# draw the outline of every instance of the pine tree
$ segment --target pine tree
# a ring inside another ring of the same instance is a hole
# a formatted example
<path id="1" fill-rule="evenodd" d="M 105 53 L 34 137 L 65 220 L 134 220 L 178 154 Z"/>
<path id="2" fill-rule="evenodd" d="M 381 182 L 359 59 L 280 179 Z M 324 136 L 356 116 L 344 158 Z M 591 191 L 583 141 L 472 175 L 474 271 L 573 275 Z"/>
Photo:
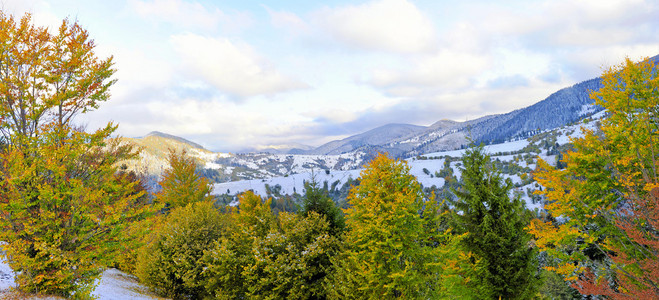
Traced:
<path id="1" fill-rule="evenodd" d="M 329 196 L 325 190 L 320 188 L 313 173 L 310 181 L 304 183 L 305 191 L 303 199 L 303 205 L 301 213 L 304 216 L 308 216 L 312 211 L 326 218 L 334 235 L 337 235 L 343 232 L 345 225 L 344 215 Z"/>
<path id="2" fill-rule="evenodd" d="M 500 173 L 495 169 L 488 155 L 484 153 L 483 146 L 468 148 L 462 158 L 464 167 L 461 173 L 462 188 L 453 192 L 458 196 L 455 205 L 457 213 L 455 217 L 457 230 L 466 233 L 463 243 L 465 250 L 471 252 L 478 258 L 481 271 L 474 282 L 480 292 L 479 296 L 485 299 L 495 299 L 499 297 L 506 299 L 529 299 L 535 295 L 539 281 L 537 273 L 536 252 L 530 245 L 530 235 L 523 229 L 528 225 L 530 218 L 523 202 L 518 198 L 511 199 L 509 195 L 512 188 L 512 182 L 508 180 L 504 181 Z"/>

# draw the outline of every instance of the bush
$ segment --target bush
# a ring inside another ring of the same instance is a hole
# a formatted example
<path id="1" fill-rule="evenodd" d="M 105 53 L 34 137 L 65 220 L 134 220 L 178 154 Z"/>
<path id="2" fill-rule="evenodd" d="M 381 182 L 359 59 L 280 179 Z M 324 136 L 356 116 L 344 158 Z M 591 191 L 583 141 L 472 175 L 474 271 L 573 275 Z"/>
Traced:
<path id="1" fill-rule="evenodd" d="M 225 215 L 218 210 L 208 201 L 203 201 L 175 209 L 168 215 L 162 217 L 162 226 L 158 226 L 159 230 L 153 233 L 147 245 L 140 249 L 136 269 L 136 274 L 142 282 L 159 294 L 176 299 L 192 298 L 199 299 L 206 295 L 203 285 L 202 274 L 203 269 L 201 261 L 205 250 L 210 249 L 212 244 L 225 233 L 226 223 Z"/>

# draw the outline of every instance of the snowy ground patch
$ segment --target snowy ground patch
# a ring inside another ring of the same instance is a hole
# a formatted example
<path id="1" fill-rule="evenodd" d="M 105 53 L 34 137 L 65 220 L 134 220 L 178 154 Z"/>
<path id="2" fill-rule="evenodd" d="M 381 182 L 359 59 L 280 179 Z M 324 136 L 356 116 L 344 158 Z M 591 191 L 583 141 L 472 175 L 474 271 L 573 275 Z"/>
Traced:
<path id="1" fill-rule="evenodd" d="M 139 284 L 135 277 L 115 269 L 107 269 L 102 275 L 98 285 L 92 294 L 100 300 L 136 300 L 159 299 L 165 299 L 149 293 L 147 288 Z M 0 260 L 0 299 L 24 299 L 22 295 L 14 295 L 11 289 L 16 288 L 14 272 L 4 260 Z M 34 296 L 26 299 L 62 299 L 58 297 L 46 297 Z"/>

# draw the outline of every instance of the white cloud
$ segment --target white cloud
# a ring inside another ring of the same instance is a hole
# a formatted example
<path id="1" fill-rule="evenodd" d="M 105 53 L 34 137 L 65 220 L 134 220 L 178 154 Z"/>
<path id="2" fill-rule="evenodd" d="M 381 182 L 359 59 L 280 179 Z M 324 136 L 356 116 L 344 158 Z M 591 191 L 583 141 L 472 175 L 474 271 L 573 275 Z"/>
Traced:
<path id="1" fill-rule="evenodd" d="M 12 14 L 18 23 L 25 13 L 32 13 L 32 22 L 37 26 L 48 27 L 51 33 L 55 33 L 62 23 L 63 19 L 58 17 L 50 11 L 52 9 L 52 5 L 46 1 L 38 0 L 2 0 L 0 3 L 0 8 L 3 12 Z"/>
<path id="2" fill-rule="evenodd" d="M 316 13 L 314 17 L 324 29 L 337 39 L 353 46 L 370 50 L 380 50 L 401 53 L 415 53 L 432 51 L 436 45 L 435 33 L 432 22 L 413 4 L 405 0 L 377 0 L 361 5 L 353 5 L 335 8 L 325 8 Z"/>
<path id="3" fill-rule="evenodd" d="M 276 27 L 285 29 L 291 33 L 298 34 L 302 34 L 310 32 L 312 30 L 309 24 L 297 15 L 294 13 L 287 11 L 275 11 L 271 9 L 266 7 L 266 9 L 270 15 L 272 24 Z"/>
<path id="4" fill-rule="evenodd" d="M 167 86 L 172 86 L 172 81 L 174 77 L 174 70 L 171 65 L 164 59 L 151 54 L 146 53 L 140 48 L 101 45 L 96 50 L 98 57 L 103 58 L 113 55 L 114 67 L 117 71 L 113 77 L 118 79 L 118 82 L 110 89 L 113 96 L 111 103 L 129 101 L 137 93 L 144 90 L 157 89 L 161 89 Z"/>
<path id="5" fill-rule="evenodd" d="M 634 43 L 641 39 L 655 39 L 656 31 L 648 30 L 647 25 L 652 23 L 659 24 L 656 14 L 659 10 L 659 5 L 651 1 L 635 0 L 631 1 L 621 0 L 589 1 L 553 0 L 539 3 L 525 3 L 521 7 L 513 8 L 501 6 L 491 6 L 488 10 L 476 13 L 472 20 L 477 20 L 484 24 L 482 28 L 483 35 L 489 35 L 520 38 L 525 38 L 530 42 L 530 46 L 555 47 L 575 46 L 582 47 L 602 46 L 625 43 Z"/>
<path id="6" fill-rule="evenodd" d="M 390 93 L 395 95 L 411 97 L 430 92 L 434 93 L 437 89 L 450 90 L 464 88 L 472 85 L 476 75 L 480 74 L 486 70 L 491 64 L 491 59 L 488 55 L 472 54 L 447 50 L 443 50 L 431 55 L 425 55 L 416 57 L 406 64 L 411 67 L 396 70 L 388 69 L 382 69 L 373 71 L 372 76 L 368 82 L 377 87 L 384 88 Z"/>
<path id="7" fill-rule="evenodd" d="M 128 5 L 133 11 L 142 17 L 151 19 L 153 21 L 173 23 L 178 27 L 190 29 L 212 30 L 221 25 L 226 29 L 234 31 L 249 26 L 252 22 L 251 18 L 246 14 L 242 13 L 227 14 L 220 9 L 207 7 L 197 2 L 192 2 L 180 0 L 153 0 L 149 1 L 131 0 Z"/>
<path id="8" fill-rule="evenodd" d="M 272 95 L 278 93 L 306 87 L 304 83 L 289 78 L 279 73 L 271 63 L 259 55 L 247 44 L 236 44 L 225 38 L 212 38 L 191 34 L 171 36 L 170 40 L 175 49 L 179 54 L 182 60 L 182 66 L 190 75 L 199 77 L 220 90 L 239 97 L 247 97 L 259 95 Z"/>
<path id="9" fill-rule="evenodd" d="M 220 101 L 199 101 L 189 98 L 182 98 L 173 103 L 154 101 L 146 103 L 148 115 L 153 115 L 158 117 L 149 123 L 145 122 L 123 126 L 122 130 L 134 132 L 138 135 L 147 133 L 155 129 L 179 136 L 188 137 L 214 150 L 232 151 L 264 145 L 272 145 L 288 143 L 296 139 L 304 141 L 315 136 L 307 131 L 303 123 L 282 118 L 273 118 L 267 108 L 247 111 L 245 104 Z"/>

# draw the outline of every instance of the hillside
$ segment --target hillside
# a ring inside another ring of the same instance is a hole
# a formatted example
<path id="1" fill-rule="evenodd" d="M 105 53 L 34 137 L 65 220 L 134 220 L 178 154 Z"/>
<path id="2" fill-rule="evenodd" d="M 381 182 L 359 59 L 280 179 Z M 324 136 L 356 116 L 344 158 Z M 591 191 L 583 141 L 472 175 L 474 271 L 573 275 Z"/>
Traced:
<path id="1" fill-rule="evenodd" d="M 178 137 L 164 134 L 150 134 L 141 138 L 122 138 L 123 142 L 130 143 L 142 149 L 140 153 L 140 159 L 124 162 L 129 168 L 148 175 L 155 181 L 169 167 L 168 162 L 169 148 L 179 152 L 184 150 L 197 161 L 201 174 L 215 182 L 224 182 L 236 180 L 273 177 L 305 172 L 312 170 L 348 170 L 360 167 L 367 157 L 364 153 L 359 152 L 336 155 L 302 155 L 259 153 L 242 153 L 238 154 L 230 153 L 212 152 L 204 149 L 194 143 Z"/>
<path id="2" fill-rule="evenodd" d="M 492 159 L 503 174 L 505 178 L 510 178 L 516 187 L 514 192 L 524 199 L 530 209 L 542 209 L 542 203 L 532 194 L 538 187 L 532 179 L 531 173 L 535 166 L 539 157 L 551 164 L 556 164 L 560 152 L 570 147 L 570 138 L 583 137 L 582 128 L 593 130 L 597 128 L 597 120 L 605 116 L 604 112 L 600 112 L 577 123 L 543 131 L 528 138 L 485 146 L 485 151 L 491 155 Z M 434 152 L 406 159 L 412 173 L 425 189 L 435 190 L 437 195 L 448 191 L 447 181 L 457 182 L 460 178 L 461 157 L 465 149 Z M 247 190 L 251 190 L 260 195 L 271 197 L 281 195 L 289 195 L 304 193 L 304 182 L 311 179 L 312 173 L 307 172 L 286 176 L 280 176 L 261 179 L 242 180 L 215 184 L 213 194 L 222 195 L 222 199 L 235 199 L 236 195 Z M 332 195 L 339 195 L 341 190 L 347 190 L 360 175 L 361 169 L 316 172 L 312 175 Z M 345 201 L 345 198 L 334 198 L 337 202 Z M 227 204 L 237 205 L 237 202 Z"/>
<path id="3" fill-rule="evenodd" d="M 140 159 L 124 162 L 129 168 L 135 170 L 153 175 L 160 175 L 168 166 L 167 158 L 169 154 L 169 148 L 178 152 L 185 151 L 191 155 L 198 158 L 200 163 L 210 160 L 216 159 L 222 156 L 222 153 L 214 153 L 205 149 L 196 143 L 171 135 L 158 132 L 152 132 L 145 136 L 140 138 L 121 138 L 124 142 L 132 144 L 141 149 Z"/>

